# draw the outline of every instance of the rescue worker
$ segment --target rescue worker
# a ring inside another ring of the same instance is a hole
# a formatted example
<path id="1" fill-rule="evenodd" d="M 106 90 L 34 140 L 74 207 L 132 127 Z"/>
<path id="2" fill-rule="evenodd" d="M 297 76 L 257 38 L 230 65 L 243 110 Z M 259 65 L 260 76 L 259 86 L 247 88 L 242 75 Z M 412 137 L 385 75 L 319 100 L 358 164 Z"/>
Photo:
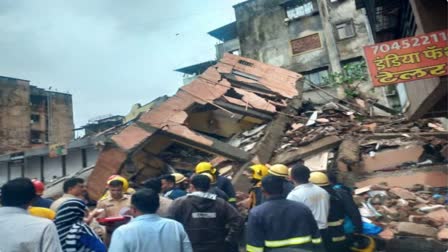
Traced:
<path id="1" fill-rule="evenodd" d="M 262 183 L 263 193 L 266 200 L 260 205 L 253 208 L 249 214 L 246 251 L 251 252 L 261 252 L 265 251 L 280 252 L 321 252 L 325 251 L 321 239 L 318 227 L 309 208 L 302 203 L 286 200 L 283 195 L 284 180 L 278 176 L 268 175 L 262 179 Z"/>
<path id="2" fill-rule="evenodd" d="M 206 172 L 208 172 L 214 176 L 216 180 L 216 186 L 227 194 L 228 198 L 229 196 L 228 202 L 235 206 L 236 202 L 236 194 L 233 186 L 230 179 L 227 178 L 218 174 L 217 170 L 213 167 L 211 163 L 207 162 L 199 162 L 195 168 L 195 172 L 196 174 L 200 174 Z"/>
<path id="3" fill-rule="evenodd" d="M 33 201 L 31 205 L 33 207 L 50 208 L 50 207 L 53 202 L 53 200 L 44 198 L 42 198 L 43 193 L 45 189 L 45 187 L 44 183 L 36 179 L 33 179 L 32 182 L 36 192 L 36 197 Z"/>
<path id="4" fill-rule="evenodd" d="M 283 179 L 284 183 L 284 186 L 283 191 L 285 198 L 294 188 L 294 184 L 290 181 L 288 180 L 289 176 L 289 171 L 288 173 L 289 168 L 286 166 L 282 164 L 274 164 L 276 165 L 269 166 L 268 173 L 272 175 L 277 176 Z"/>
<path id="5" fill-rule="evenodd" d="M 173 200 L 180 197 L 185 196 L 187 193 L 182 187 L 184 181 L 186 181 L 186 180 L 185 176 L 179 173 L 174 173 L 169 175 L 165 175 L 161 177 L 162 191 L 164 194 L 164 196 L 169 198 Z"/>
<path id="6" fill-rule="evenodd" d="M 210 189 L 207 191 L 210 193 L 215 194 L 220 198 L 226 201 L 228 201 L 229 198 L 226 193 L 219 188 L 217 187 L 215 178 L 214 177 L 211 173 L 205 172 L 200 174 L 200 175 L 204 175 L 208 177 L 210 180 Z M 196 175 L 192 175 L 192 177 Z"/>
<path id="7" fill-rule="evenodd" d="M 130 196 L 124 193 L 124 184 L 121 178 L 116 178 L 108 182 L 108 189 L 110 193 L 108 197 L 99 201 L 98 202 L 96 211 L 103 209 L 103 211 L 97 215 L 99 218 L 110 217 L 116 217 L 124 214 L 125 211 L 129 209 L 131 204 L 130 201 Z M 113 232 L 119 225 L 124 223 L 119 224 L 106 226 L 105 243 L 107 245 L 109 245 L 111 236 Z"/>
<path id="8" fill-rule="evenodd" d="M 356 233 L 361 234 L 363 230 L 362 218 L 360 213 L 358 207 L 354 201 L 352 195 L 352 190 L 348 187 L 342 184 L 337 182 L 336 174 L 329 174 L 328 178 L 332 187 L 341 199 L 343 203 L 346 215 L 344 221 L 344 230 L 348 240 L 351 241 L 354 234 Z"/>
<path id="9" fill-rule="evenodd" d="M 311 211 L 318 225 L 321 234 L 324 240 L 327 240 L 328 215 L 329 211 L 329 201 L 330 197 L 328 193 L 323 189 L 309 182 L 310 174 L 309 168 L 301 164 L 295 164 L 291 171 L 291 176 L 296 186 L 292 191 L 288 194 L 287 199 L 299 202 L 305 204 Z"/>
<path id="10" fill-rule="evenodd" d="M 309 181 L 314 184 L 324 189 L 329 194 L 330 198 L 330 205 L 329 212 L 327 220 L 328 220 L 327 236 L 324 239 L 324 244 L 327 250 L 328 251 L 341 252 L 345 252 L 349 250 L 343 226 L 345 214 L 344 204 L 343 206 L 342 200 L 336 192 L 332 188 L 329 182 L 328 178 L 326 174 L 321 172 L 311 172 Z"/>
<path id="11" fill-rule="evenodd" d="M 263 198 L 261 186 L 261 182 L 262 178 L 268 175 L 268 169 L 265 165 L 261 164 L 257 164 L 249 167 L 250 172 L 247 175 L 253 185 L 251 189 L 249 191 L 249 209 L 251 209 L 256 206 L 260 205 L 263 201 Z"/>
<path id="12" fill-rule="evenodd" d="M 114 180 L 119 180 L 123 182 L 123 189 L 125 194 L 132 195 L 135 191 L 133 188 L 129 187 L 129 183 L 127 179 L 119 175 L 111 175 L 108 179 L 106 184 L 106 188 L 109 183 Z M 101 200 L 110 197 L 110 193 L 107 189 L 105 193 L 100 199 Z"/>
<path id="13" fill-rule="evenodd" d="M 169 213 L 171 218 L 182 223 L 192 244 L 193 251 L 198 252 L 226 252 L 231 251 L 232 245 L 236 244 L 241 230 L 243 226 L 243 219 L 235 208 L 225 201 L 219 198 L 214 194 L 208 193 L 210 186 L 210 179 L 204 175 L 197 175 L 192 177 L 189 190 L 191 192 L 185 197 L 179 198 L 172 203 Z"/>

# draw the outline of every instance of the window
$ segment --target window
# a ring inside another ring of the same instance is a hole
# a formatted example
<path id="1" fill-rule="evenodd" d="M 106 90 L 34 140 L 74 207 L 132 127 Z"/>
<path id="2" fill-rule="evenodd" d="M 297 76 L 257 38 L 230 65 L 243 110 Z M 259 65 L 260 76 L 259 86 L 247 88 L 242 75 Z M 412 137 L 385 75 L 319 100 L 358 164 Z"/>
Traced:
<path id="1" fill-rule="evenodd" d="M 38 123 L 40 120 L 40 116 L 35 114 L 32 114 L 31 117 L 31 123 Z"/>
<path id="2" fill-rule="evenodd" d="M 315 10 L 312 0 L 298 0 L 296 5 L 290 5 L 286 7 L 286 13 L 288 18 L 291 19 L 295 19 L 312 14 Z"/>
<path id="3" fill-rule="evenodd" d="M 328 69 L 320 69 L 322 70 L 313 71 L 306 73 L 303 74 L 305 79 L 309 80 L 311 83 L 312 84 L 318 86 L 324 86 L 325 84 L 325 78 L 329 77 L 328 76 Z M 313 89 L 309 84 L 311 84 L 307 81 L 305 81 L 304 88 L 304 90 L 308 90 Z"/>
<path id="4" fill-rule="evenodd" d="M 354 26 L 352 21 L 348 21 L 348 22 L 341 23 L 336 25 L 335 27 L 337 35 L 338 40 L 341 40 L 353 37 L 355 36 L 355 31 Z"/>

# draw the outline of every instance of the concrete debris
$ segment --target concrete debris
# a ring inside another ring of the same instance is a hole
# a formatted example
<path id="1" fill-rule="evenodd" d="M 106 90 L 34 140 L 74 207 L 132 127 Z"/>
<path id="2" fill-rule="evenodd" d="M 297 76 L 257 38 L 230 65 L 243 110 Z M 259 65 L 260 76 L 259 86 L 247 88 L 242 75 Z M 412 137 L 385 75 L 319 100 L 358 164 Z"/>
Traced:
<path id="1" fill-rule="evenodd" d="M 438 204 L 439 195 L 448 195 L 448 187 L 433 187 L 431 188 L 421 184 L 416 184 L 408 188 L 396 187 L 389 188 L 383 185 L 371 185 L 356 189 L 354 199 L 355 201 L 360 202 L 361 206 L 359 209 L 362 216 L 374 224 L 382 227 L 385 230 L 377 236 L 381 238 L 388 240 L 398 235 L 403 236 L 419 236 L 435 238 L 439 229 L 448 225 L 448 213 L 447 208 L 448 202 L 448 198 L 442 196 L 444 201 L 443 204 Z M 424 191 L 428 189 L 431 191 Z"/>
<path id="2" fill-rule="evenodd" d="M 442 241 L 448 241 L 448 228 L 443 228 L 443 229 L 439 231 L 437 235 L 437 239 L 441 240 Z"/>
<path id="3" fill-rule="evenodd" d="M 332 149 L 337 146 L 338 146 L 342 139 L 336 136 L 329 136 L 311 143 L 305 146 L 300 147 L 293 150 L 283 152 L 275 156 L 272 163 L 290 164 L 300 159 L 303 159 L 312 155 L 325 151 Z"/>
<path id="4" fill-rule="evenodd" d="M 397 233 L 400 235 L 411 235 L 429 237 L 436 237 L 437 233 L 437 229 L 424 224 L 419 224 L 408 222 L 400 222 L 397 227 Z"/>
<path id="5" fill-rule="evenodd" d="M 401 198 L 401 199 L 410 200 L 416 200 L 416 196 L 411 192 L 408 190 L 402 188 L 396 187 L 394 188 L 392 188 L 389 190 L 389 194 L 391 194 Z"/>

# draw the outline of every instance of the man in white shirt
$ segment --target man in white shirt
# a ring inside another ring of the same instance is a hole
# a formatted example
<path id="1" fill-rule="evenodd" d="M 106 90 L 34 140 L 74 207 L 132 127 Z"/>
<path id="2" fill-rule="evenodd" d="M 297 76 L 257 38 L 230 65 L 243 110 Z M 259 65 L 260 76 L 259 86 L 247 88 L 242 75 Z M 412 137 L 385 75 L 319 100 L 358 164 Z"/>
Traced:
<path id="1" fill-rule="evenodd" d="M 293 181 L 296 186 L 292 191 L 288 194 L 287 199 L 299 202 L 304 204 L 310 208 L 317 223 L 322 235 L 324 239 L 325 234 L 324 234 L 327 227 L 327 221 L 329 210 L 329 195 L 324 189 L 309 182 L 310 172 L 309 168 L 301 164 L 296 164 L 291 171 L 291 176 Z"/>
<path id="2" fill-rule="evenodd" d="M 83 179 L 74 177 L 75 178 L 70 178 L 65 181 L 63 185 L 63 188 L 64 194 L 58 199 L 51 204 L 50 209 L 56 212 L 60 205 L 66 201 L 70 199 L 82 199 L 83 195 L 86 191 L 86 187 Z"/>
<path id="3" fill-rule="evenodd" d="M 28 214 L 27 210 L 35 196 L 35 190 L 33 184 L 29 178 L 18 178 L 8 182 L 2 186 L 1 190 L 2 194 L 1 201 L 2 206 L 0 209 L 0 235 L 1 239 L 0 246 L 0 251 L 17 252 L 43 252 L 50 251 L 58 252 L 62 251 L 57 231 L 55 226 L 52 221 L 44 218 L 35 217 Z"/>

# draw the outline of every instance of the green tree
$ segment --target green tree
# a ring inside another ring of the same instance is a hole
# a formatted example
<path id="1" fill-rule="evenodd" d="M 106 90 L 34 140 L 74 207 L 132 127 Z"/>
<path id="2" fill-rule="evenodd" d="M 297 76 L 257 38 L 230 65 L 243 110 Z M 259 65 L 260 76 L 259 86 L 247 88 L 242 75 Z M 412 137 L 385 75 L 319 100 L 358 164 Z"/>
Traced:
<path id="1" fill-rule="evenodd" d="M 348 98 L 355 98 L 361 95 L 360 94 L 359 85 L 364 81 L 368 80 L 368 75 L 367 68 L 366 64 L 364 60 L 360 61 L 349 63 L 343 66 L 342 72 L 337 72 L 329 73 L 328 77 L 324 78 L 324 81 L 331 86 L 338 87 L 342 87 L 345 93 Z"/>

